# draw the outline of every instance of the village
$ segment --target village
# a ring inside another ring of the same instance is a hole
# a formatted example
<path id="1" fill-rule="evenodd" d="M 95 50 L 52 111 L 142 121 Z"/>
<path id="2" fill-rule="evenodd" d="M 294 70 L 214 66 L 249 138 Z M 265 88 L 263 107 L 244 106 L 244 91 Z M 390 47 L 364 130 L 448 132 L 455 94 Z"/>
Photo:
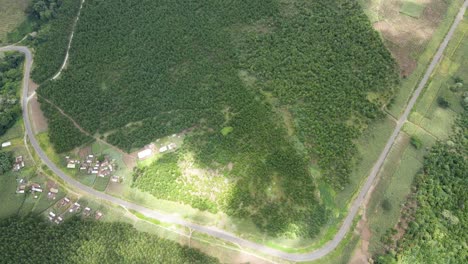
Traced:
<path id="1" fill-rule="evenodd" d="M 63 222 L 65 218 L 74 214 L 80 214 L 85 218 L 89 218 L 94 217 L 95 220 L 100 220 L 104 215 L 100 210 L 94 210 L 90 207 L 86 207 L 82 208 L 83 207 L 78 201 L 74 202 L 68 197 L 65 197 L 56 203 L 50 211 L 49 209 L 47 216 L 50 221 L 56 224 L 59 224 Z"/>
<path id="2" fill-rule="evenodd" d="M 66 169 L 72 169 L 78 170 L 80 174 L 95 175 L 102 178 L 110 177 L 110 181 L 116 183 L 120 183 L 122 179 L 121 177 L 114 175 L 114 174 L 118 168 L 118 166 L 115 159 L 111 159 L 108 155 L 101 155 L 97 156 L 93 154 L 90 154 L 85 156 L 80 159 L 74 159 L 69 156 L 65 156 Z"/>

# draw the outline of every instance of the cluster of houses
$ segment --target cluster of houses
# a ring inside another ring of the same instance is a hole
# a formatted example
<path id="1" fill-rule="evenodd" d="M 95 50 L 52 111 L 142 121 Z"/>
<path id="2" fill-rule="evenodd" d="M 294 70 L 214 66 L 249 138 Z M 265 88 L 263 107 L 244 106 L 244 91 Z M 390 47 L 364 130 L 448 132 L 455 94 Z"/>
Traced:
<path id="1" fill-rule="evenodd" d="M 42 193 L 43 191 L 43 190 L 40 184 L 36 183 L 29 183 L 29 185 L 25 179 L 19 179 L 18 182 L 18 186 L 16 192 L 16 193 L 20 194 L 24 194 L 28 188 L 34 198 L 38 199 L 38 194 L 36 193 Z"/>
<path id="2" fill-rule="evenodd" d="M 116 165 L 114 160 L 110 160 L 106 155 L 102 161 L 100 161 L 94 157 L 96 156 L 92 155 L 87 155 L 85 159 L 80 161 L 81 160 L 72 159 L 68 156 L 66 156 L 67 168 L 70 169 L 74 169 L 79 168 L 80 172 L 91 174 L 95 174 L 99 177 L 105 177 L 111 175 L 116 169 Z"/>
<path id="3" fill-rule="evenodd" d="M 51 211 L 48 214 L 49 221 L 59 224 L 63 222 L 63 218 L 64 214 L 69 213 L 77 213 L 79 212 L 81 208 L 81 204 L 77 202 L 72 203 L 70 199 L 66 197 L 65 197 L 57 205 L 59 208 L 67 206 L 68 207 L 66 211 L 65 211 L 59 216 L 55 213 Z M 84 217 L 90 217 L 91 215 L 92 209 L 89 207 L 85 207 L 82 212 Z M 94 216 L 94 217 L 97 221 L 103 217 L 103 213 L 99 211 L 95 211 Z"/>
<path id="4" fill-rule="evenodd" d="M 167 151 L 175 149 L 178 146 L 174 143 L 170 143 L 167 145 L 162 146 L 159 148 L 156 147 L 154 143 L 151 144 L 146 146 L 145 146 L 142 151 L 138 152 L 137 155 L 139 160 L 143 160 L 148 158 L 152 156 L 156 153 L 163 153 Z M 175 135 L 174 133 L 173 138 Z"/>

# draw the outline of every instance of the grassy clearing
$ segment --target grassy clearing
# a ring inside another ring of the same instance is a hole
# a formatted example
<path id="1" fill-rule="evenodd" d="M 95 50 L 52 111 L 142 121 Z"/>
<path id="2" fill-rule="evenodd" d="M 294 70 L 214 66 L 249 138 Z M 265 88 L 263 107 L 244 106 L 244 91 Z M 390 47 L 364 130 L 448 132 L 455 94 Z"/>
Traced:
<path id="1" fill-rule="evenodd" d="M 438 66 L 429 83 L 417 103 L 409 119 L 415 125 L 426 131 L 435 137 L 442 140 L 447 139 L 451 133 L 453 124 L 458 114 L 462 112 L 461 96 L 466 89 L 466 83 L 459 90 L 453 90 L 455 83 L 455 76 L 464 80 L 468 80 L 468 73 L 466 70 L 468 67 L 467 57 L 468 51 L 468 42 L 466 41 L 468 33 L 468 19 L 465 19 L 460 25 L 452 41 L 450 42 L 443 59 Z M 446 108 L 441 107 L 438 102 L 438 98 L 444 98 L 450 105 Z"/>
<path id="2" fill-rule="evenodd" d="M 413 91 L 424 74 L 432 58 L 453 22 L 454 17 L 456 16 L 463 1 L 459 0 L 456 0 L 451 2 L 444 17 L 428 42 L 420 49 L 420 53 L 413 54 L 413 58 L 417 60 L 417 66 L 411 74 L 405 78 L 401 80 L 400 92 L 396 96 L 393 103 L 388 109 L 389 113 L 395 117 L 399 117 L 408 101 Z"/>
<path id="3" fill-rule="evenodd" d="M 382 245 L 380 239 L 389 228 L 392 228 L 399 219 L 401 206 L 402 206 L 411 190 L 411 184 L 417 172 L 422 166 L 421 161 L 414 156 L 413 147 L 408 144 L 404 144 L 396 147 L 400 150 L 392 153 L 389 159 L 380 175 L 380 181 L 375 190 L 371 201 L 368 208 L 368 213 L 372 215 L 369 219 L 369 226 L 372 233 L 369 251 L 374 254 Z M 384 201 L 391 205 L 387 207 L 383 206 Z M 401 149 L 404 151 L 402 156 L 400 156 Z"/>
<path id="4" fill-rule="evenodd" d="M 10 38 L 15 40 L 18 38 L 14 35 L 8 36 L 8 33 L 12 32 L 16 28 L 21 25 L 24 27 L 28 25 L 28 23 L 22 23 L 26 21 L 26 16 L 24 12 L 30 0 L 0 0 L 0 43 L 5 42 Z"/>
<path id="5" fill-rule="evenodd" d="M 404 1 L 401 7 L 400 12 L 411 17 L 415 18 L 419 18 L 424 10 L 425 9 L 425 5 L 411 1 Z"/>

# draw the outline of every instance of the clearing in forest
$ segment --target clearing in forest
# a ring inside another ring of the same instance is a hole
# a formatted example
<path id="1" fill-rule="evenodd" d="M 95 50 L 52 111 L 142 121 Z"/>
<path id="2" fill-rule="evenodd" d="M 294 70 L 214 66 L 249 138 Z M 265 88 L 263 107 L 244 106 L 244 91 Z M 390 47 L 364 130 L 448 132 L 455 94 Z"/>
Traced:
<path id="1" fill-rule="evenodd" d="M 87 0 L 83 6 L 70 52 L 69 65 L 58 80 L 44 82 L 37 93 L 60 107 L 87 131 L 105 136 L 107 141 L 130 153 L 156 139 L 191 129 L 176 152 L 165 154 L 148 166 L 139 167 L 134 176 L 134 186 L 163 199 L 181 201 L 203 210 L 222 211 L 232 216 L 250 219 L 262 230 L 271 235 L 314 237 L 328 221 L 331 214 L 318 195 L 317 180 L 324 181 L 338 190 L 345 186 L 357 160 L 358 151 L 354 142 L 366 129 L 370 122 L 383 116 L 381 109 L 391 98 L 398 78 L 394 61 L 356 1 L 287 1 L 275 0 L 222 2 L 213 0 L 182 2 L 165 0 L 155 1 L 107 1 Z M 59 121 L 50 126 L 51 142 L 61 142 L 72 130 L 67 128 L 71 122 Z M 61 150 L 66 151 L 85 142 L 86 138 L 76 136 L 76 143 L 70 137 Z M 60 119 L 47 103 L 42 105 L 47 117 Z M 198 184 L 215 181 L 214 196 Z M 319 170 L 310 171 L 311 164 Z"/>

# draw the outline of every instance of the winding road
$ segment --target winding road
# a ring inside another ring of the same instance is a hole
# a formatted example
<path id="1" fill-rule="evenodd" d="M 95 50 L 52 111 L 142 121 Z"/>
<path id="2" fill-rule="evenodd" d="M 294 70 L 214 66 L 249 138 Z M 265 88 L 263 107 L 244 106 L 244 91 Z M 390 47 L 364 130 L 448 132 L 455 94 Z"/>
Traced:
<path id="1" fill-rule="evenodd" d="M 387 156 L 390 150 L 408 117 L 421 92 L 426 85 L 433 71 L 442 57 L 444 52 L 458 25 L 463 18 L 464 13 L 468 5 L 468 0 L 465 1 L 454 22 L 430 64 L 426 72 L 412 96 L 402 116 L 398 119 L 397 124 L 392 134 L 370 173 L 365 183 L 362 187 L 356 199 L 353 201 L 348 214 L 344 220 L 339 230 L 332 239 L 320 248 L 307 253 L 289 253 L 268 247 L 264 245 L 243 239 L 233 234 L 211 226 L 203 226 L 192 223 L 182 219 L 175 215 L 165 214 L 112 196 L 95 190 L 82 184 L 70 177 L 55 165 L 48 157 L 39 144 L 35 137 L 31 124 L 28 108 L 27 108 L 30 74 L 33 58 L 31 52 L 27 47 L 21 46 L 9 46 L 0 48 L 0 51 L 17 51 L 25 54 L 25 62 L 22 97 L 22 110 L 26 132 L 31 144 L 41 159 L 52 171 L 66 182 L 72 187 L 89 194 L 99 199 L 107 201 L 141 213 L 148 217 L 164 222 L 188 227 L 194 230 L 238 245 L 247 248 L 269 255 L 296 262 L 316 260 L 328 254 L 334 250 L 343 239 L 349 230 L 356 215 Z"/>

